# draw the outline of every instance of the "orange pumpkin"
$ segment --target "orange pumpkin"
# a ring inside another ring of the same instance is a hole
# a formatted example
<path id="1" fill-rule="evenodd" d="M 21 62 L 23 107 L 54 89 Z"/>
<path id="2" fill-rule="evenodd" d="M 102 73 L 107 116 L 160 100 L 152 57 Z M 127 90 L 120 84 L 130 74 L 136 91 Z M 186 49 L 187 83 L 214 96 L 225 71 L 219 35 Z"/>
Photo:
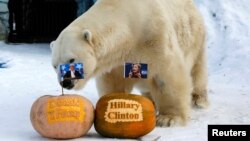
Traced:
<path id="1" fill-rule="evenodd" d="M 153 104 L 150 100 L 145 97 L 137 95 L 127 94 L 110 94 L 104 96 L 100 98 L 96 105 L 95 118 L 94 125 L 97 132 L 103 136 L 107 137 L 118 138 L 137 138 L 147 134 L 154 129 L 156 122 L 155 113 L 155 109 Z"/>
<path id="2" fill-rule="evenodd" d="M 90 101 L 83 97 L 78 95 L 68 95 L 56 96 L 52 96 L 46 95 L 48 96 L 43 96 L 37 99 L 32 106 L 31 110 L 30 115 L 31 122 L 35 130 L 43 136 L 50 138 L 62 139 L 75 138 L 85 135 L 91 127 L 93 123 L 94 119 L 94 108 Z"/>

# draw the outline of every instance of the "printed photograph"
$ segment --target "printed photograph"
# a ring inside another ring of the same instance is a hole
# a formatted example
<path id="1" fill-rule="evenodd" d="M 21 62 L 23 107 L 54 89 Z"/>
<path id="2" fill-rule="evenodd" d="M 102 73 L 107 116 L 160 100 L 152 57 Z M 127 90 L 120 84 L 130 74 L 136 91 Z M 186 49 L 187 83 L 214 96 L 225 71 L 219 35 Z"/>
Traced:
<path id="1" fill-rule="evenodd" d="M 83 64 L 81 63 L 73 63 L 69 64 L 64 64 L 60 65 L 61 77 L 61 81 L 65 80 L 66 79 L 71 79 L 69 80 L 78 79 L 84 79 L 84 77 Z"/>
<path id="2" fill-rule="evenodd" d="M 124 75 L 125 73 L 125 78 L 141 78 L 146 79 L 148 74 L 148 66 L 147 64 L 139 63 L 125 63 L 125 71 Z"/>

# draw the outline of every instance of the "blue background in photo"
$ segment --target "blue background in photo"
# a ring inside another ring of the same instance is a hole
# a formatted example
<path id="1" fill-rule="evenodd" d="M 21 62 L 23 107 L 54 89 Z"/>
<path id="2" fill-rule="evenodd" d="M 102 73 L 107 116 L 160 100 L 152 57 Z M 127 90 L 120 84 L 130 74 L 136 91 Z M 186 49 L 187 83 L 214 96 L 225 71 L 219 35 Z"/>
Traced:
<path id="1" fill-rule="evenodd" d="M 141 67 L 141 78 L 147 78 L 148 72 L 148 65 L 146 64 L 140 63 Z M 125 78 L 128 78 L 129 76 L 130 71 L 132 68 L 132 64 L 134 63 L 125 63 Z"/>

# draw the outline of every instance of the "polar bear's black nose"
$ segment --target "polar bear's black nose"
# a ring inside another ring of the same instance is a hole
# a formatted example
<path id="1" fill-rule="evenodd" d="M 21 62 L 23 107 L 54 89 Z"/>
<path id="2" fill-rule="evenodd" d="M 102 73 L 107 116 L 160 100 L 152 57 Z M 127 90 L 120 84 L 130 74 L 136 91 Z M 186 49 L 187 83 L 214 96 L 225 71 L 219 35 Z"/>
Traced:
<path id="1" fill-rule="evenodd" d="M 72 89 L 74 86 L 73 82 L 70 80 L 64 80 L 59 84 L 61 84 L 63 88 L 70 89 Z"/>

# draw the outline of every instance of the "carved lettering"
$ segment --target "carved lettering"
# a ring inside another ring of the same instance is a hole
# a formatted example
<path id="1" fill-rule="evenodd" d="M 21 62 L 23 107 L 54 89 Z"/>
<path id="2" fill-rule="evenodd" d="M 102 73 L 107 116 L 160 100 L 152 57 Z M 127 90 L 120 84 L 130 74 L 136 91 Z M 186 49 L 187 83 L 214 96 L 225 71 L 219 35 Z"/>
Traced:
<path id="1" fill-rule="evenodd" d="M 57 99 L 50 99 L 48 100 L 47 109 L 47 115 L 48 123 L 52 124 L 57 122 L 74 121 L 78 121 L 83 122 L 84 120 L 85 113 L 84 112 L 84 105 L 83 101 L 82 101 L 77 98 L 62 98 L 64 97 Z"/>
<path id="2" fill-rule="evenodd" d="M 142 107 L 140 103 L 136 101 L 132 100 L 120 99 L 113 99 L 108 102 L 107 111 L 106 109 L 105 115 L 104 117 L 106 121 L 111 123 L 122 122 L 135 122 L 142 121 L 143 119 Z"/>

